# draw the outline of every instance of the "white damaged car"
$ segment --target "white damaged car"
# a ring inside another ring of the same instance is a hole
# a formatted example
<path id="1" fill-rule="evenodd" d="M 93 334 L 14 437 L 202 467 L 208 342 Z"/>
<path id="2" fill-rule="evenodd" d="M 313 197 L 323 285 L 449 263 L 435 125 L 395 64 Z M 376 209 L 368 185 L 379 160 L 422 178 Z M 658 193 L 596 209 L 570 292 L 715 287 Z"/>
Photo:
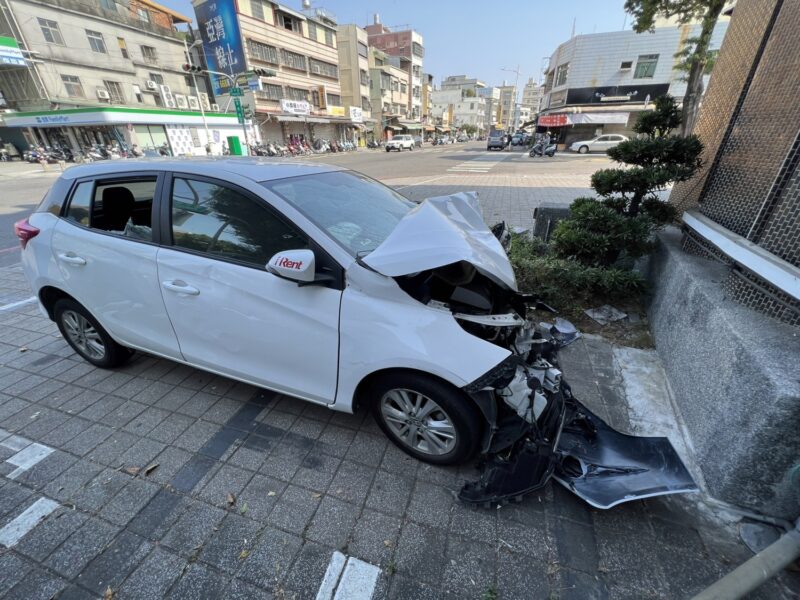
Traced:
<path id="1" fill-rule="evenodd" d="M 456 464 L 479 454 L 489 455 L 482 478 L 462 488 L 461 499 L 475 503 L 504 500 L 541 487 L 553 477 L 596 506 L 606 507 L 635 498 L 697 489 L 666 438 L 633 438 L 614 431 L 574 399 L 557 366 L 557 349 L 578 335 L 568 322 L 557 321 L 553 327 L 532 324 L 527 310 L 542 303 L 518 292 L 513 271 L 501 243 L 482 220 L 476 194 L 465 193 L 413 203 L 387 187 L 357 173 L 330 166 L 251 159 L 200 159 L 94 163 L 67 169 L 54 184 L 34 214 L 14 226 L 22 245 L 23 268 L 45 314 L 55 321 L 69 345 L 88 362 L 107 369 L 121 364 L 138 350 L 346 412 L 365 404 L 389 438 L 407 453 L 432 464 Z"/>

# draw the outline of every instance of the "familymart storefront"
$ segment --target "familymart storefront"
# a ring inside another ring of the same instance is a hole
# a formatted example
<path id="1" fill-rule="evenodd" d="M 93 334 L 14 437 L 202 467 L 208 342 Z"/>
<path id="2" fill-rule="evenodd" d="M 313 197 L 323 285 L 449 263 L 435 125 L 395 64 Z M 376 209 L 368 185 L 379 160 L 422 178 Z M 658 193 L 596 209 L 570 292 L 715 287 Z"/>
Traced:
<path id="1" fill-rule="evenodd" d="M 245 147 L 244 133 L 234 114 L 205 113 L 205 123 L 200 112 L 114 107 L 95 107 L 63 110 L 4 114 L 4 125 L 10 128 L 20 128 L 27 142 L 33 145 L 69 147 L 75 152 L 82 151 L 95 144 L 129 147 L 135 145 L 149 155 L 166 145 L 174 156 L 197 155 L 206 155 L 206 144 L 210 142 L 213 154 L 222 154 L 229 136 L 237 136 Z M 257 140 L 256 132 L 248 125 L 250 141 Z"/>

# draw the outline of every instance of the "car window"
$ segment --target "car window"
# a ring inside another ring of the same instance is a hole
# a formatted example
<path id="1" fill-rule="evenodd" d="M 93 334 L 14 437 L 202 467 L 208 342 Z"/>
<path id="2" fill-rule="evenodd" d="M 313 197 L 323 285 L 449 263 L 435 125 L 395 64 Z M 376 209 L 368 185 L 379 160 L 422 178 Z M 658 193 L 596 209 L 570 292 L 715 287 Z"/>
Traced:
<path id="1" fill-rule="evenodd" d="M 178 247 L 205 253 L 216 257 L 233 260 L 264 268 L 271 257 L 279 251 L 308 248 L 308 239 L 278 217 L 261 202 L 244 195 L 229 187 L 189 178 L 176 177 L 173 181 L 171 199 L 173 244 Z"/>
<path id="2" fill-rule="evenodd" d="M 261 183 L 266 187 L 299 210 L 353 256 L 363 256 L 373 250 L 385 240 L 400 220 L 410 211 L 414 204 L 389 188 L 364 176 L 352 172 L 342 171 L 295 177 Z"/>
<path id="3" fill-rule="evenodd" d="M 614 135 L 616 136 L 611 136 L 612 141 L 623 141 L 624 139 L 624 137 L 619 135 Z"/>
<path id="4" fill-rule="evenodd" d="M 601 142 L 605 142 L 609 141 L 609 136 L 600 136 L 594 141 Z"/>
<path id="5" fill-rule="evenodd" d="M 128 179 L 85 181 L 77 185 L 70 201 L 66 215 L 66 219 L 90 228 L 141 241 L 152 241 L 152 208 L 157 182 L 157 177 L 139 177 Z"/>

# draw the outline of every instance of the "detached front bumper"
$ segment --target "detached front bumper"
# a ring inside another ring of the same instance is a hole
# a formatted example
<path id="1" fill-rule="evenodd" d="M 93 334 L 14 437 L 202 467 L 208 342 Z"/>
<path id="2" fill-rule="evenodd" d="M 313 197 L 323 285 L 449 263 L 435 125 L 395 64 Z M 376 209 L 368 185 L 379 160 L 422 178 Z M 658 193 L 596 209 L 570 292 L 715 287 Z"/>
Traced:
<path id="1" fill-rule="evenodd" d="M 605 509 L 627 501 L 661 495 L 698 491 L 697 486 L 668 439 L 662 437 L 650 438 L 625 435 L 612 428 L 573 397 L 567 383 L 561 383 L 559 391 L 550 395 L 549 402 L 533 424 L 526 424 L 526 432 L 512 444 L 502 450 L 487 455 L 482 475 L 478 480 L 463 485 L 458 497 L 465 503 L 487 505 L 512 499 L 517 500 L 526 494 L 542 488 L 551 477 L 593 506 Z"/>

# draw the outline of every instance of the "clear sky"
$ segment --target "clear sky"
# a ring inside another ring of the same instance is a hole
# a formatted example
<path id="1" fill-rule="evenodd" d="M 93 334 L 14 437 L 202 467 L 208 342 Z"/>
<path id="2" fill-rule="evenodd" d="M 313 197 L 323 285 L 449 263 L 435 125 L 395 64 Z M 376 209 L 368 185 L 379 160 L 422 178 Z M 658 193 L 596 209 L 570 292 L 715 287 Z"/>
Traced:
<path id="1" fill-rule="evenodd" d="M 433 74 L 437 87 L 444 76 L 461 74 L 481 79 L 490 85 L 500 85 L 505 78 L 512 85 L 516 74 L 504 71 L 504 67 L 514 70 L 520 66 L 520 87 L 531 75 L 539 82 L 545 61 L 559 44 L 569 39 L 574 24 L 576 34 L 614 31 L 630 27 L 630 20 L 623 11 L 624 0 L 372 0 L 312 0 L 312 7 L 324 8 L 333 13 L 340 24 L 353 23 L 363 26 L 372 22 L 372 14 L 379 13 L 383 24 L 388 26 L 409 25 L 423 35 L 425 46 L 424 71 Z M 190 0 L 156 0 L 162 4 L 195 19 Z M 281 3 L 295 10 L 301 9 L 301 0 L 286 0 Z"/>

